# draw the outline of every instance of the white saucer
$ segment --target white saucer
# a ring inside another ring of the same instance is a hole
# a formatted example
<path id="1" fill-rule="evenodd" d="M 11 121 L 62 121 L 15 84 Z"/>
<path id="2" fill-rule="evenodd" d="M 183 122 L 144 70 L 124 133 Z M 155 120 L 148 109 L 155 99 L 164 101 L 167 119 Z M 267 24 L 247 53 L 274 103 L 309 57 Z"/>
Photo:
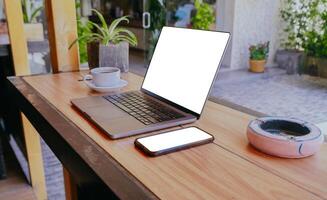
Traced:
<path id="1" fill-rule="evenodd" d="M 116 85 L 111 86 L 107 87 L 98 87 L 94 84 L 92 80 L 84 80 L 84 81 L 88 87 L 95 91 L 103 93 L 108 92 L 114 92 L 120 90 L 120 89 L 128 84 L 128 82 L 124 80 L 120 80 L 120 82 Z"/>

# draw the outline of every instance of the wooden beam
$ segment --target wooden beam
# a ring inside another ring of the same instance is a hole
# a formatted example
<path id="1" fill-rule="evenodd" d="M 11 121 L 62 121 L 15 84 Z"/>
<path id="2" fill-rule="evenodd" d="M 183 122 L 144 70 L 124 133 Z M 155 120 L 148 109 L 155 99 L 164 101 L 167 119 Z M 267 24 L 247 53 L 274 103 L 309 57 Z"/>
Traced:
<path id="1" fill-rule="evenodd" d="M 76 15 L 75 0 L 45 0 L 45 6 L 47 18 L 48 26 L 48 35 L 50 47 L 51 60 L 53 72 L 57 73 L 61 71 L 79 71 L 79 54 L 78 45 L 74 45 L 70 50 L 69 48 L 70 44 L 75 41 L 78 36 L 77 31 L 77 22 Z"/>
<path id="2" fill-rule="evenodd" d="M 40 138 L 37 132 L 32 125 L 25 116 L 26 115 L 22 114 L 22 119 L 24 132 L 25 142 L 27 153 L 27 158 L 29 165 L 29 171 L 31 179 L 33 189 L 36 195 L 38 200 L 42 200 L 47 199 L 46 185 L 44 171 L 42 155 L 42 151 L 41 147 Z"/>
<path id="3" fill-rule="evenodd" d="M 4 0 L 6 14 L 10 41 L 13 60 L 14 64 L 15 74 L 19 76 L 22 75 L 26 75 L 30 74 L 30 70 L 29 65 L 27 44 L 24 27 L 23 16 L 22 9 L 21 0 Z M 45 180 L 41 147 L 40 139 L 38 133 L 24 115 L 22 113 L 22 119 L 24 132 L 24 136 L 27 154 L 27 158 L 28 162 L 31 181 L 35 194 L 39 200 L 47 199 L 46 187 Z"/>
<path id="4" fill-rule="evenodd" d="M 28 54 L 27 43 L 25 34 L 22 9 L 21 4 L 21 0 L 4 0 L 7 21 L 8 27 L 8 32 L 10 40 L 11 47 L 14 66 L 16 75 L 29 75 L 30 73 L 28 58 Z"/>

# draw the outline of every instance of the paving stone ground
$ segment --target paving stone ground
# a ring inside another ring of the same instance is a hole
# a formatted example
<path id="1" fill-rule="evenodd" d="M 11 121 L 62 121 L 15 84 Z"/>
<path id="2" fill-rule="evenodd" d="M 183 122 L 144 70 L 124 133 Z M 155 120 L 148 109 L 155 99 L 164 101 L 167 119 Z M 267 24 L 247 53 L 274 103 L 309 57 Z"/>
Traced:
<path id="1" fill-rule="evenodd" d="M 51 150 L 43 140 L 41 140 L 42 153 L 44 166 L 45 175 L 46 179 L 46 183 L 48 198 L 50 200 L 64 200 L 65 198 L 65 191 L 64 186 L 63 171 L 62 166 L 60 162 Z"/>
<path id="2" fill-rule="evenodd" d="M 239 72 L 235 72 L 232 76 L 226 80 L 223 79 L 224 73 L 219 77 L 214 86 L 211 96 L 228 101 L 259 112 L 274 116 L 286 116 L 299 118 L 314 123 L 327 122 L 327 79 L 325 79 L 304 75 L 291 75 L 281 74 L 263 75 L 253 79 L 239 80 L 238 76 Z"/>

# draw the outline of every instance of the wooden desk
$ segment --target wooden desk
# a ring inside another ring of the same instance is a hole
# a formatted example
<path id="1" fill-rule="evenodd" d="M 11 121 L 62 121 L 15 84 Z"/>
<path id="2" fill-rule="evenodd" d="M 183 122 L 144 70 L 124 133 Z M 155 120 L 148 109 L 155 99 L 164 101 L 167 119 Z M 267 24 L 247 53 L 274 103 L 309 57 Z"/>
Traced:
<path id="1" fill-rule="evenodd" d="M 70 104 L 70 99 L 84 97 L 90 95 L 99 95 L 89 90 L 84 83 L 79 81 L 83 72 L 75 72 L 50 75 L 45 75 L 9 78 L 11 94 L 22 111 L 29 119 L 52 150 L 70 173 L 79 186 L 90 186 L 90 183 L 98 182 L 97 188 L 108 187 L 120 198 L 125 199 L 265 199 L 323 199 L 327 197 L 327 145 L 324 144 L 319 154 L 305 159 L 283 159 L 271 157 L 254 150 L 248 143 L 245 134 L 247 123 L 254 117 L 221 105 L 211 102 L 207 103 L 202 118 L 195 125 L 213 134 L 216 138 L 214 143 L 171 154 L 155 158 L 150 158 L 145 156 L 135 148 L 133 143 L 136 137 L 132 137 L 119 140 L 111 140 L 102 132 L 84 118 Z M 125 90 L 137 90 L 140 86 L 142 78 L 130 73 L 122 75 L 129 83 Z M 86 190 L 80 191 L 80 195 L 85 195 Z"/>

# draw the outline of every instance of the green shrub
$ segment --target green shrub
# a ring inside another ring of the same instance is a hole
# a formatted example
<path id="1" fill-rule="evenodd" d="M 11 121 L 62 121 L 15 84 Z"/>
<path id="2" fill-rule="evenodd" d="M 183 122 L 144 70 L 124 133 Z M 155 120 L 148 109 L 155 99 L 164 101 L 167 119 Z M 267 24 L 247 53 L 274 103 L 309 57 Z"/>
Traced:
<path id="1" fill-rule="evenodd" d="M 283 30 L 284 34 L 282 38 L 282 46 L 286 49 L 304 50 L 304 46 L 307 39 L 307 34 L 309 31 L 317 29 L 317 24 L 318 26 L 320 11 L 318 6 L 322 4 L 327 0 L 282 0 L 282 8 L 280 12 L 280 16 L 284 22 Z"/>
<path id="2" fill-rule="evenodd" d="M 215 15 L 214 10 L 210 4 L 202 2 L 202 4 L 199 0 L 195 0 L 194 5 L 196 10 L 196 14 L 192 17 L 191 21 L 192 25 L 192 28 L 197 29 L 205 30 L 209 30 L 211 23 L 212 25 L 215 21 Z"/>
<path id="3" fill-rule="evenodd" d="M 166 16 L 167 10 L 165 6 L 162 1 L 158 0 L 150 0 L 152 1 L 148 1 L 149 10 L 151 15 L 150 26 L 147 30 L 149 31 L 149 46 L 146 57 L 148 63 L 151 59 L 155 49 L 156 44 L 157 44 L 162 27 L 166 25 Z"/>
<path id="4" fill-rule="evenodd" d="M 269 50 L 269 40 L 268 42 L 256 44 L 257 45 L 251 45 L 249 49 L 250 53 L 250 59 L 253 60 L 266 60 L 268 58 Z"/>
<path id="5" fill-rule="evenodd" d="M 320 15 L 322 21 L 321 26 L 321 30 L 319 31 L 315 30 L 309 31 L 306 35 L 307 38 L 305 42 L 304 48 L 307 55 L 320 58 L 327 58 L 327 11 L 326 11 Z"/>
<path id="6" fill-rule="evenodd" d="M 92 26 L 88 23 L 88 19 L 83 20 L 80 18 L 79 17 L 77 23 L 78 37 L 80 38 L 84 38 L 86 39 L 80 39 L 78 42 L 79 48 L 80 62 L 83 63 L 87 62 L 88 61 L 87 46 L 87 42 L 89 41 L 83 36 L 88 35 L 92 33 Z"/>
<path id="7" fill-rule="evenodd" d="M 284 36 L 282 39 L 282 45 L 285 49 L 298 50 L 302 51 L 303 50 L 309 54 L 307 55 L 318 56 L 326 56 L 327 49 L 326 34 L 327 34 L 326 27 L 327 20 L 326 16 L 327 8 L 327 0 L 282 0 L 282 8 L 280 12 L 280 15 L 284 22 L 284 29 L 283 27 Z"/>

